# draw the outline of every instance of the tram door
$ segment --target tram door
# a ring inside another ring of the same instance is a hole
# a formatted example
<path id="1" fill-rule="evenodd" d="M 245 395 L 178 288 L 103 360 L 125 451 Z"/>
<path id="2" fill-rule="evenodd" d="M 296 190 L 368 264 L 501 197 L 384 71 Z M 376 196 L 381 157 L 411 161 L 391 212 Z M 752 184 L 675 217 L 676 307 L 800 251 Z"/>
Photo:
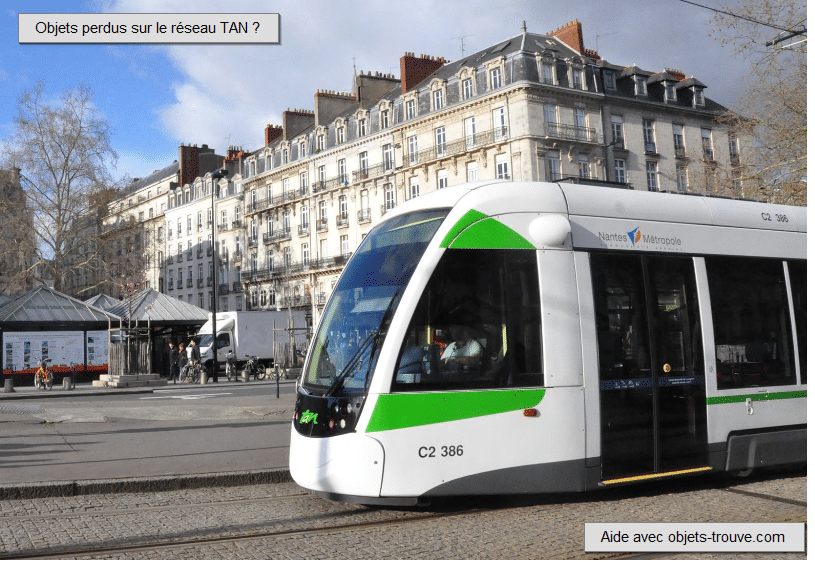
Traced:
<path id="1" fill-rule="evenodd" d="M 706 465 L 707 443 L 705 397 L 699 311 L 692 258 L 597 253 L 591 256 L 591 265 L 599 351 L 602 476 L 604 480 L 698 467 Z"/>

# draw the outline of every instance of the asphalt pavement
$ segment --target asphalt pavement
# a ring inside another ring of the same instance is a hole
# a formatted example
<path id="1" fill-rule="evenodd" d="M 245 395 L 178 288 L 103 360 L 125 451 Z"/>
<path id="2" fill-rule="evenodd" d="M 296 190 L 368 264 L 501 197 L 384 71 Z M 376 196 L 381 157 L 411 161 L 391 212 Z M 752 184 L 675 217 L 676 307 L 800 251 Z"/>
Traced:
<path id="1" fill-rule="evenodd" d="M 0 392 L 0 499 L 78 495 L 100 493 L 158 491 L 210 486 L 226 486 L 291 481 L 288 469 L 289 432 L 294 401 L 294 380 L 280 381 L 278 398 L 275 380 L 230 382 L 221 377 L 221 382 L 203 385 L 190 383 L 152 387 L 116 388 L 93 387 L 90 383 L 77 383 L 72 391 L 56 385 L 49 392 L 30 386 L 15 387 L 13 392 Z"/>

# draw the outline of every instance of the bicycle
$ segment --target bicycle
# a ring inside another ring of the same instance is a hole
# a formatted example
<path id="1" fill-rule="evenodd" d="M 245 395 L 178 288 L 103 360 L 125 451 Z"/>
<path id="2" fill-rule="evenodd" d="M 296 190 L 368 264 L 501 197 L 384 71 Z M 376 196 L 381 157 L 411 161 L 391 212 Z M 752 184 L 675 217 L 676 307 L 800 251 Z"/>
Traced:
<path id="1" fill-rule="evenodd" d="M 51 360 L 49 357 L 44 359 L 40 360 L 38 370 L 36 371 L 34 380 L 36 388 L 41 389 L 50 390 L 52 389 L 54 376 L 52 371 L 47 366 Z"/>
<path id="2" fill-rule="evenodd" d="M 231 350 L 227 353 L 226 362 L 226 372 L 227 380 L 231 382 L 237 380 L 237 373 L 234 356 L 234 354 Z"/>
<path id="3" fill-rule="evenodd" d="M 257 356 L 245 355 L 248 359 L 245 364 L 244 369 L 248 372 L 250 376 L 254 376 L 255 380 L 261 380 L 265 379 L 266 375 L 266 366 L 259 362 L 259 357 Z"/>
<path id="4" fill-rule="evenodd" d="M 195 362 L 194 363 L 190 363 L 182 367 L 181 371 L 179 375 L 179 382 L 196 382 L 200 380 L 203 367 L 199 363 Z"/>

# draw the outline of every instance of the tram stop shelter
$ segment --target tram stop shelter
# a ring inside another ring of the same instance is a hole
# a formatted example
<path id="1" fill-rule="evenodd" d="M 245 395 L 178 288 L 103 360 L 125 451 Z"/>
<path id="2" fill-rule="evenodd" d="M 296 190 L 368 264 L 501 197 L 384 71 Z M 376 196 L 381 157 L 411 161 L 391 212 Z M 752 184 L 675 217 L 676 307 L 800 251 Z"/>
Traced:
<path id="1" fill-rule="evenodd" d="M 108 370 L 108 328 L 119 321 L 119 316 L 73 298 L 47 286 L 39 286 L 0 305 L 0 345 L 4 378 L 11 378 L 15 385 L 33 385 L 33 376 L 43 358 L 51 358 L 50 367 L 58 377 L 69 375 L 76 380 L 87 380 Z"/>
<path id="2" fill-rule="evenodd" d="M 209 311 L 151 289 L 146 289 L 136 293 L 130 297 L 112 305 L 106 304 L 104 310 L 122 320 L 111 328 L 111 344 L 114 354 L 119 353 L 119 349 L 125 341 L 131 342 L 126 365 L 123 359 L 115 364 L 122 365 L 127 372 L 156 373 L 169 378 L 168 347 L 169 342 L 186 343 L 194 336 L 211 315 Z M 111 373 L 117 372 L 118 367 L 112 368 Z"/>

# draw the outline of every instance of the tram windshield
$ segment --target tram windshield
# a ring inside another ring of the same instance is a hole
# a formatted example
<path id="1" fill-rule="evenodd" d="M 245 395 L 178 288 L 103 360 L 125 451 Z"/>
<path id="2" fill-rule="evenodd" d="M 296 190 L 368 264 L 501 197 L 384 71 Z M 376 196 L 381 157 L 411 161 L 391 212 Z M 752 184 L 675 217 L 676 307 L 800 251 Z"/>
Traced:
<path id="1" fill-rule="evenodd" d="M 365 391 L 388 326 L 402 294 L 429 242 L 448 213 L 450 209 L 434 209 L 396 217 L 378 226 L 368 234 L 345 268 L 334 293 L 327 306 L 306 368 L 302 388 L 313 394 L 357 393 Z"/>

